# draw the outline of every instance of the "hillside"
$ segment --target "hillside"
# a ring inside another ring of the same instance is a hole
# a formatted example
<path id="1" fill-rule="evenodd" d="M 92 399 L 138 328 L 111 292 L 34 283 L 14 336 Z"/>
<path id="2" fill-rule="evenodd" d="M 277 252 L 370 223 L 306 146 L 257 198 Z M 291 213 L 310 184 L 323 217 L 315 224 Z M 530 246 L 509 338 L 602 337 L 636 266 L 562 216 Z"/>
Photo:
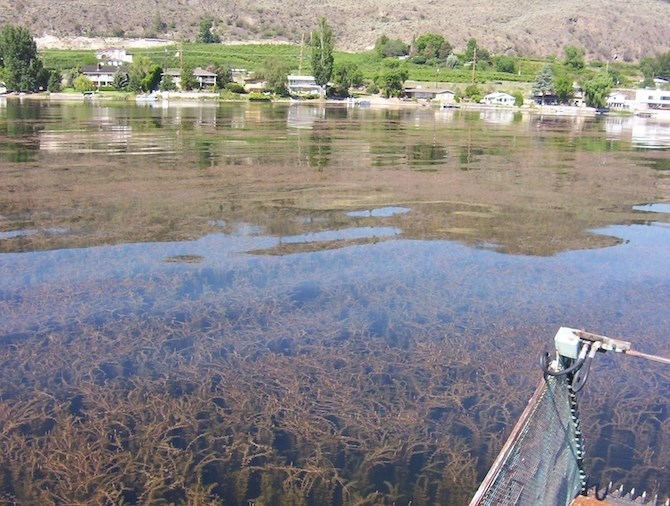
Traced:
<path id="1" fill-rule="evenodd" d="M 195 39 L 200 18 L 210 17 L 215 20 L 215 29 L 225 41 L 282 41 L 299 42 L 301 35 L 314 29 L 320 16 L 325 16 L 335 33 L 337 48 L 344 50 L 361 50 L 371 47 L 378 36 L 385 34 L 410 42 L 413 36 L 429 32 L 442 33 L 460 52 L 469 37 L 476 37 L 480 45 L 495 53 L 547 56 L 552 54 L 561 55 L 565 45 L 577 45 L 591 58 L 606 59 L 617 53 L 622 60 L 634 61 L 643 56 L 670 50 L 670 0 L 638 0 L 632 3 L 609 0 L 551 0 L 501 0 L 494 2 L 483 0 L 418 0 L 405 4 L 389 0 L 322 0 L 318 2 L 299 0 L 254 0 L 113 0 L 55 2 L 51 0 L 0 0 L 0 24 L 11 23 L 25 25 L 36 36 L 115 35 Z"/>

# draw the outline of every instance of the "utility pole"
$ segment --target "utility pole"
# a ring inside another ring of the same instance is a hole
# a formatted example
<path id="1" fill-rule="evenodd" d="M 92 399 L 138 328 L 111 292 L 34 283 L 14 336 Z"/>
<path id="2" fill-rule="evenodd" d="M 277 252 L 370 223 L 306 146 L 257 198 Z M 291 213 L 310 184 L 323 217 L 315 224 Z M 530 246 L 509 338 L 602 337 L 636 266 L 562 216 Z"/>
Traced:
<path id="1" fill-rule="evenodd" d="M 474 85 L 476 78 L 476 69 L 477 51 L 477 47 L 475 46 L 473 50 L 472 72 L 472 82 Z"/>

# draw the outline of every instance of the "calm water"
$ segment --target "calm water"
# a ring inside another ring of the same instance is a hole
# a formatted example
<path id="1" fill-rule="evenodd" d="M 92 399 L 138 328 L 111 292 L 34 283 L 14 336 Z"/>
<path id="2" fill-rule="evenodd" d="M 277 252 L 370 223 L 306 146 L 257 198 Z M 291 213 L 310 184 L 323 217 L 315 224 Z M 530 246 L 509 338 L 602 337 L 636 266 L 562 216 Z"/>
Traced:
<path id="1" fill-rule="evenodd" d="M 264 504 L 466 504 L 540 379 L 538 357 L 562 325 L 627 339 L 640 351 L 670 356 L 670 124 L 635 118 L 565 118 L 496 111 L 442 111 L 426 108 L 394 110 L 267 104 L 188 104 L 152 107 L 121 104 L 20 102 L 0 101 L 0 455 L 2 496 L 24 504 L 82 502 L 101 504 L 213 501 L 231 505 Z M 582 401 L 589 469 L 594 481 L 615 481 L 666 495 L 670 492 L 670 369 L 631 358 L 599 356 Z"/>

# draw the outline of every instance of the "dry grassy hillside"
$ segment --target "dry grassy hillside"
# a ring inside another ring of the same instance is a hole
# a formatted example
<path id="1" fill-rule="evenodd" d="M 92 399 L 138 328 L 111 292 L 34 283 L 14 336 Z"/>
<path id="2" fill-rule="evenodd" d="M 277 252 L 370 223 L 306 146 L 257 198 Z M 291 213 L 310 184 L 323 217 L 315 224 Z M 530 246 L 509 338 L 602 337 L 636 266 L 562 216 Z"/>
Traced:
<path id="1" fill-rule="evenodd" d="M 225 41 L 300 41 L 300 35 L 314 29 L 320 16 L 325 16 L 336 35 L 338 49 L 359 50 L 372 46 L 379 35 L 384 34 L 410 42 L 414 35 L 429 32 L 441 33 L 460 51 L 468 38 L 473 36 L 492 52 L 544 56 L 561 53 L 565 45 L 578 45 L 589 57 L 605 59 L 614 53 L 629 61 L 670 49 L 670 0 L 638 0 L 632 3 L 613 0 L 500 0 L 496 2 L 484 0 L 417 0 L 405 3 L 389 0 L 280 0 L 111 0 L 55 2 L 51 0 L 0 0 L 0 24 L 10 22 L 25 25 L 36 35 L 109 35 L 178 37 L 195 38 L 199 19 L 206 16 L 216 20 L 216 30 Z"/>

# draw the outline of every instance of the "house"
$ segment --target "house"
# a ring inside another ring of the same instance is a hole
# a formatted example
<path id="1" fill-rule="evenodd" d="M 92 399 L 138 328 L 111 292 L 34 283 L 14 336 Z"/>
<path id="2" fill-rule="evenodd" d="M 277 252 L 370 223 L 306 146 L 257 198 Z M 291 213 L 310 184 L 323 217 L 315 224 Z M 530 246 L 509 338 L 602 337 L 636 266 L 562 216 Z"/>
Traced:
<path id="1" fill-rule="evenodd" d="M 264 78 L 248 78 L 244 80 L 244 88 L 247 93 L 262 93 L 266 89 L 267 85 L 267 80 Z"/>
<path id="2" fill-rule="evenodd" d="M 313 94 L 320 95 L 322 90 L 321 86 L 317 84 L 313 76 L 299 75 L 289 75 L 288 78 L 288 86 L 287 86 L 289 93 L 293 95 L 308 94 Z"/>
<path id="3" fill-rule="evenodd" d="M 124 49 L 120 48 L 107 48 L 96 51 L 95 55 L 97 60 L 102 64 L 120 66 L 133 61 L 133 56 Z"/>
<path id="4" fill-rule="evenodd" d="M 606 108 L 614 110 L 630 110 L 632 107 L 632 102 L 624 93 L 620 92 L 612 92 L 608 97 L 606 101 Z"/>
<path id="5" fill-rule="evenodd" d="M 0 95 L 7 93 L 7 89 L 4 83 L 5 82 L 0 82 Z"/>
<path id="6" fill-rule="evenodd" d="M 418 86 L 416 87 L 407 87 L 403 89 L 404 93 L 407 97 L 412 99 L 435 100 L 442 102 L 455 101 L 455 93 L 450 90 L 442 88 L 423 88 Z"/>
<path id="7" fill-rule="evenodd" d="M 217 74 L 201 68 L 197 66 L 193 71 L 193 75 L 199 85 L 199 88 L 205 88 L 216 85 L 217 79 Z M 177 88 L 181 88 L 181 70 L 178 68 L 168 68 L 163 72 L 163 76 L 169 75 L 172 77 Z"/>
<path id="8" fill-rule="evenodd" d="M 129 68 L 125 66 L 109 65 L 99 63 L 95 65 L 87 65 L 82 67 L 81 70 L 82 74 L 89 78 L 99 89 L 102 86 L 112 86 L 115 74 L 118 72 L 128 72 Z"/>
<path id="9" fill-rule="evenodd" d="M 485 95 L 481 100 L 480 103 L 489 105 L 504 106 L 514 106 L 515 104 L 516 98 L 509 94 L 502 92 L 496 92 Z"/>
<path id="10" fill-rule="evenodd" d="M 635 102 L 636 101 L 638 110 L 670 110 L 670 91 L 658 89 L 653 90 L 649 89 L 637 89 L 636 94 Z"/>

